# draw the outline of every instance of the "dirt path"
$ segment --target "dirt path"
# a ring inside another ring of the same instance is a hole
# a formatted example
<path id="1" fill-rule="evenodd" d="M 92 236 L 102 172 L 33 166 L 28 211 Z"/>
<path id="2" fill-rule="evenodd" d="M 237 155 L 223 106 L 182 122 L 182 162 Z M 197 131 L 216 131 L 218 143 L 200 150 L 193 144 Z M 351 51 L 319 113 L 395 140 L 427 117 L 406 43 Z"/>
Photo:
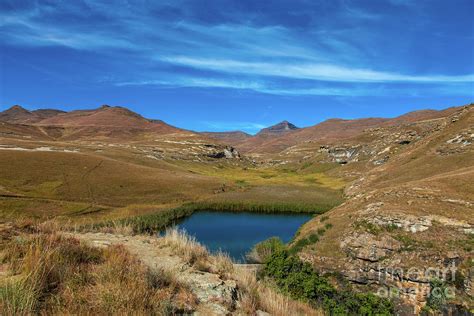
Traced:
<path id="1" fill-rule="evenodd" d="M 145 236 L 126 236 L 102 233 L 66 233 L 66 235 L 75 237 L 97 247 L 107 247 L 120 244 L 124 246 L 129 252 L 137 257 L 147 266 L 151 269 L 157 271 L 171 271 L 176 276 L 178 281 L 188 286 L 198 299 L 199 303 L 199 308 L 195 315 L 229 315 L 235 308 L 237 297 L 237 286 L 235 280 L 224 280 L 217 274 L 207 272 L 199 271 L 191 266 L 178 256 L 172 253 L 172 249 L 168 246 L 164 244 L 161 238 Z"/>

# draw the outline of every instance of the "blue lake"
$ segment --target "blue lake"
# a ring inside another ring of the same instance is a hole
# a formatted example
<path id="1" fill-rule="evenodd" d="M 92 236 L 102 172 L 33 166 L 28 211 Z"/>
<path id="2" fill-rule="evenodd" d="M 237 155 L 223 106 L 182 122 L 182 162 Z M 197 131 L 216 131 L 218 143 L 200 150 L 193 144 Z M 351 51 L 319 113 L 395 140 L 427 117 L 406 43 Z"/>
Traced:
<path id="1" fill-rule="evenodd" d="M 245 256 L 252 248 L 257 243 L 274 236 L 278 237 L 285 243 L 290 241 L 300 226 L 309 220 L 312 216 L 309 214 L 282 214 L 260 213 L 232 212 L 211 212 L 201 211 L 193 214 L 178 224 L 178 229 L 183 229 L 190 235 L 195 237 L 200 243 L 204 245 L 212 252 L 220 250 L 227 253 L 236 261 L 241 262 L 245 262 Z"/>

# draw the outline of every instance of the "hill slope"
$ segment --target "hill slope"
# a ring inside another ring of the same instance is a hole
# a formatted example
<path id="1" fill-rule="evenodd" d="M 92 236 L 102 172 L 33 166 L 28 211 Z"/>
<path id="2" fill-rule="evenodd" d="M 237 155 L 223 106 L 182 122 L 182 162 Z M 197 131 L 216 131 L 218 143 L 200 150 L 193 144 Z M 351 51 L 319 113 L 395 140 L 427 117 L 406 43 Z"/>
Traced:
<path id="1" fill-rule="evenodd" d="M 446 117 L 460 109 L 454 107 L 448 109 L 439 111 L 433 110 L 428 110 L 411 112 L 392 119 L 384 118 L 369 118 L 349 120 L 341 119 L 330 119 L 316 125 L 300 129 L 290 128 L 282 128 L 283 133 L 268 133 L 272 128 L 262 130 L 264 137 L 258 134 L 236 145 L 238 149 L 245 153 L 272 154 L 276 154 L 293 146 L 312 141 L 323 142 L 333 141 L 342 142 L 347 139 L 360 135 L 367 129 L 388 126 L 396 126 L 409 123 Z M 285 124 L 276 126 L 285 127 Z"/>
<path id="2" fill-rule="evenodd" d="M 454 110 L 450 109 L 447 117 L 407 124 L 402 128 L 407 132 L 426 128 L 428 133 L 419 133 L 411 143 L 400 144 L 399 139 L 393 138 L 393 127 L 378 128 L 377 133 L 388 133 L 382 138 L 359 137 L 358 142 L 365 141 L 365 146 L 388 150 L 384 154 L 390 157 L 380 164 L 374 164 L 369 156 L 358 155 L 359 160 L 354 160 L 337 171 L 352 174 L 357 170 L 364 170 L 346 190 L 348 200 L 342 205 L 325 214 L 325 221 L 321 216 L 305 224 L 299 238 L 304 239 L 330 223 L 331 227 L 315 244 L 304 247 L 300 255 L 320 270 L 342 272 L 348 280 L 376 291 L 382 286 L 413 290 L 400 293 L 401 304 L 415 305 L 417 313 L 426 302 L 424 293 L 429 289 L 430 277 L 423 274 L 415 277 L 406 274 L 415 268 L 424 273 L 426 267 L 444 269 L 454 261 L 457 272 L 456 278 L 472 278 L 469 272 L 473 257 L 472 248 L 472 235 L 474 231 L 474 187 L 471 183 L 474 175 L 474 105 Z M 468 298 L 469 288 L 459 288 L 455 302 L 464 306 L 474 303 Z M 390 274 L 391 269 L 398 269 L 400 275 L 396 278 Z M 332 155 L 326 151 L 322 155 Z M 372 131 L 367 131 L 368 136 Z"/>

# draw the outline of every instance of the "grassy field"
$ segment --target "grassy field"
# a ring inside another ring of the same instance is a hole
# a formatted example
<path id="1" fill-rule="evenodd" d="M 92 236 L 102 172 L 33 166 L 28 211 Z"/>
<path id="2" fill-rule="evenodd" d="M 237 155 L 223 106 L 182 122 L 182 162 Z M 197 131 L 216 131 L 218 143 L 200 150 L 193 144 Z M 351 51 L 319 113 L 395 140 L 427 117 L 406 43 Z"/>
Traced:
<path id="1" fill-rule="evenodd" d="M 320 213 L 328 210 L 342 202 L 342 189 L 344 182 L 340 179 L 327 176 L 325 172 L 336 166 L 314 164 L 273 167 L 254 166 L 246 162 L 224 160 L 209 162 L 147 160 L 131 151 L 113 149 L 100 154 L 87 148 L 78 153 L 17 151 L 0 151 L 0 218 L 5 221 L 20 220 L 44 221 L 54 218 L 75 225 L 98 223 L 129 223 L 131 218 L 138 222 L 153 222 L 149 226 L 154 228 L 159 227 L 161 218 L 181 205 L 193 202 L 194 209 L 270 212 L 305 212 Z M 139 227 L 138 231 L 148 230 Z"/>
<path id="2" fill-rule="evenodd" d="M 346 183 L 341 179 L 335 178 L 327 176 L 325 172 L 337 166 L 330 164 L 312 164 L 306 165 L 294 164 L 281 166 L 269 167 L 235 166 L 223 163 L 211 164 L 194 163 L 181 161 L 176 161 L 174 164 L 193 173 L 203 175 L 224 179 L 239 186 L 250 186 L 289 185 L 301 187 L 315 187 L 335 190 L 339 190 L 343 188 Z"/>

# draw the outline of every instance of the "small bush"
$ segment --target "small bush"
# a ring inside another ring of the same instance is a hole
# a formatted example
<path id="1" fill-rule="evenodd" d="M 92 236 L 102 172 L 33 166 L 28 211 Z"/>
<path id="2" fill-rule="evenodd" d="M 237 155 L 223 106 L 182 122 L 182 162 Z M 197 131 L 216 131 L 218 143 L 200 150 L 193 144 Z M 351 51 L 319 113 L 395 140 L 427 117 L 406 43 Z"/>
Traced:
<path id="1" fill-rule="evenodd" d="M 427 306 L 432 309 L 435 310 L 439 310 L 442 306 L 446 304 L 447 299 L 446 294 L 446 289 L 447 287 L 445 283 L 441 280 L 437 279 L 434 279 L 430 281 L 430 293 L 427 299 Z"/>
<path id="2" fill-rule="evenodd" d="M 315 233 L 311 234 L 308 237 L 297 240 L 291 247 L 290 249 L 290 253 L 295 254 L 299 252 L 304 248 L 309 245 L 311 245 L 316 243 L 319 241 L 319 237 L 318 234 L 313 234 Z"/>
<path id="3" fill-rule="evenodd" d="M 211 257 L 210 258 L 212 261 L 212 266 L 213 268 L 211 272 L 218 274 L 225 279 L 230 278 L 231 274 L 234 272 L 234 268 L 232 260 L 228 254 L 220 251 L 219 251 Z"/>
<path id="4" fill-rule="evenodd" d="M 363 230 L 373 235 L 377 235 L 381 233 L 382 232 L 382 228 L 381 227 L 377 225 L 372 223 L 365 220 L 361 220 L 363 221 L 359 221 L 354 224 L 355 228 L 359 230 Z"/>
<path id="5" fill-rule="evenodd" d="M 250 262 L 261 263 L 265 262 L 274 252 L 279 251 L 285 249 L 284 243 L 277 237 L 272 237 L 255 245 L 252 250 L 247 256 L 247 258 Z"/>
<path id="6" fill-rule="evenodd" d="M 330 218 L 327 216 L 323 216 L 320 218 L 320 222 L 322 223 L 328 220 Z"/>

